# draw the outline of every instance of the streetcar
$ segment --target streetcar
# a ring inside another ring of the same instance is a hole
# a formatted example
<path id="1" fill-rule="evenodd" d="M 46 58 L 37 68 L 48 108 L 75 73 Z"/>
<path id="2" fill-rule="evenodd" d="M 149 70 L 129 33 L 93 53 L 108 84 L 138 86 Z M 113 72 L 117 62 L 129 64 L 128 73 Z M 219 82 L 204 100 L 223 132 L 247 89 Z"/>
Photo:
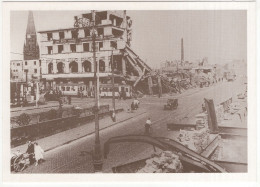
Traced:
<path id="1" fill-rule="evenodd" d="M 119 98 L 121 94 L 121 97 L 124 97 L 124 93 L 126 98 L 132 98 L 132 89 L 130 85 L 124 85 L 114 84 L 115 97 Z M 100 97 L 106 98 L 107 97 L 112 97 L 113 88 L 112 84 L 101 84 L 100 87 Z"/>
<path id="2" fill-rule="evenodd" d="M 73 83 L 64 83 L 62 84 L 58 84 L 56 85 L 56 89 L 60 90 L 62 93 L 62 95 L 69 96 L 69 95 L 72 96 L 76 96 L 80 93 L 78 92 L 82 92 L 85 97 L 88 93 L 87 91 L 87 87 L 86 85 L 82 83 L 83 84 Z"/>

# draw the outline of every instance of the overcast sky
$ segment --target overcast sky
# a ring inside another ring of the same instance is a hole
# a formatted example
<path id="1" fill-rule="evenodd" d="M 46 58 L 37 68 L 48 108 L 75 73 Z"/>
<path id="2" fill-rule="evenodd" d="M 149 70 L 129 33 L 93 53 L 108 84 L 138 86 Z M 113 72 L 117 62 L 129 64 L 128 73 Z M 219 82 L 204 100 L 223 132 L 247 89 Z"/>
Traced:
<path id="1" fill-rule="evenodd" d="M 131 17 L 133 21 L 133 35 L 132 48 L 138 55 L 152 67 L 159 67 L 160 63 L 166 60 L 180 60 L 181 44 L 182 36 L 184 40 L 184 56 L 185 60 L 194 61 L 207 56 L 211 64 L 225 63 L 229 60 L 236 59 L 247 59 L 246 45 L 247 41 L 246 36 L 247 25 L 246 24 L 246 11 L 241 10 L 213 11 L 194 11 L 173 10 L 169 11 L 127 11 L 127 15 Z M 36 31 L 62 28 L 73 27 L 74 16 L 83 13 L 87 11 L 33 11 Z M 28 15 L 28 11 L 13 11 L 11 14 L 11 52 L 16 53 L 23 53 L 23 43 L 24 45 Z M 12 60 L 18 59 L 22 59 L 23 55 L 17 55 L 11 54 Z"/>

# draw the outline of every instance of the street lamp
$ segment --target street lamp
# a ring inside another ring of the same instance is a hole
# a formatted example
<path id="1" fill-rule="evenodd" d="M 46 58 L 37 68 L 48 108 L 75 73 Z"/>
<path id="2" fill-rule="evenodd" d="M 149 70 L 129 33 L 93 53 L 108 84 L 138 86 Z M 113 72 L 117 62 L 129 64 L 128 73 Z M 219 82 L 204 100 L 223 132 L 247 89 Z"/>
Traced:
<path id="1" fill-rule="evenodd" d="M 81 26 L 84 28 L 89 28 L 91 29 L 92 41 L 93 51 L 94 71 L 94 77 L 95 85 L 94 83 L 95 95 L 95 107 L 94 105 L 93 110 L 95 117 L 95 142 L 93 154 L 92 156 L 94 169 L 95 172 L 99 172 L 102 171 L 102 164 L 103 166 L 102 157 L 101 148 L 99 136 L 99 80 L 98 65 L 96 61 L 96 43 L 95 45 L 96 37 L 96 31 L 97 33 L 95 26 L 95 11 L 93 10 L 91 11 L 92 15 L 92 20 L 91 22 L 87 19 L 80 18 L 74 17 L 75 19 L 74 27 L 78 28 L 77 29 Z"/>
<path id="2" fill-rule="evenodd" d="M 114 77 L 114 65 L 113 52 L 114 48 L 112 48 L 111 62 L 112 76 L 112 102 L 113 106 L 112 115 L 112 119 L 115 123 L 116 119 L 116 115 L 115 100 L 115 92 Z"/>

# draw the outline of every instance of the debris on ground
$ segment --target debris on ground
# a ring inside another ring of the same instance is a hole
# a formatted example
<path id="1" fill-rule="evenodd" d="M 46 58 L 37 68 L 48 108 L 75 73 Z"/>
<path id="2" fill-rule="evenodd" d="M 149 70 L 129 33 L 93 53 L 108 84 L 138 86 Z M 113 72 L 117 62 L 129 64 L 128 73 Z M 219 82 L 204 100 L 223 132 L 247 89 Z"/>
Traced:
<path id="1" fill-rule="evenodd" d="M 137 171 L 137 173 L 179 173 L 183 171 L 183 167 L 179 159 L 179 156 L 174 153 L 170 151 L 165 151 L 159 154 L 153 154 L 151 158 L 146 160 L 146 164 L 144 167 Z"/>
<path id="2" fill-rule="evenodd" d="M 179 135 L 177 138 L 177 142 L 178 141 L 185 146 L 194 151 L 199 152 L 200 152 L 207 147 L 210 141 L 209 136 L 210 136 L 208 128 L 204 128 L 206 127 L 200 129 L 194 130 L 180 130 Z"/>

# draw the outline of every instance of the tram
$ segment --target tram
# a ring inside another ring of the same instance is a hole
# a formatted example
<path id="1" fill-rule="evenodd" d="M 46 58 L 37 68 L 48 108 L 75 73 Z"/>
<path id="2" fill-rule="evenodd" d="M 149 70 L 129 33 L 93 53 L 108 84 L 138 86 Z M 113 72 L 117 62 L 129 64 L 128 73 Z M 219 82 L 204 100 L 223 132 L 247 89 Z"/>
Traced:
<path id="1" fill-rule="evenodd" d="M 62 84 L 58 84 L 56 85 L 56 89 L 60 90 L 62 93 L 62 95 L 69 96 L 67 95 L 73 96 L 77 96 L 79 92 L 82 92 L 85 97 L 88 93 L 87 91 L 87 87 L 86 85 L 82 83 L 83 84 L 73 83 L 64 83 Z"/>
<path id="2" fill-rule="evenodd" d="M 114 85 L 115 97 L 120 97 L 120 93 L 123 94 L 125 93 L 125 97 L 128 98 L 132 98 L 132 89 L 130 85 L 122 85 L 116 84 Z M 112 88 L 112 84 L 101 84 L 100 87 L 100 97 L 106 98 L 104 97 L 112 97 L 112 93 L 113 89 Z M 121 95 L 122 97 L 124 96 L 122 95 Z"/>

